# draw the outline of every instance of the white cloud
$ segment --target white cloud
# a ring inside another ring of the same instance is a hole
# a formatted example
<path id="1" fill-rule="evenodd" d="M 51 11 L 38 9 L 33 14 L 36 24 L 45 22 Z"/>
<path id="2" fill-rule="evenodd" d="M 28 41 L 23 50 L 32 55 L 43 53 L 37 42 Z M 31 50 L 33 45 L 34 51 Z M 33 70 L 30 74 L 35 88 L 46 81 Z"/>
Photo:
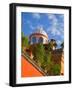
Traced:
<path id="1" fill-rule="evenodd" d="M 54 28 L 51 30 L 51 34 L 54 35 L 52 36 L 61 35 L 61 32 Z"/>
<path id="2" fill-rule="evenodd" d="M 48 32 L 50 31 L 51 27 L 49 27 L 45 30 Z"/>
<path id="3" fill-rule="evenodd" d="M 33 25 L 31 24 L 30 23 L 30 27 L 33 31 L 35 29 Z"/>
<path id="4" fill-rule="evenodd" d="M 59 40 L 57 40 L 57 44 L 60 45 L 61 45 L 62 42 Z"/>
<path id="5" fill-rule="evenodd" d="M 53 14 L 46 14 L 48 15 L 48 19 L 54 19 L 55 17 L 55 15 Z"/>
<path id="6" fill-rule="evenodd" d="M 38 13 L 33 13 L 32 16 L 33 14 L 33 18 L 40 19 L 40 14 Z"/>
<path id="7" fill-rule="evenodd" d="M 52 24 L 51 29 L 51 34 L 55 36 L 56 35 L 60 35 L 60 33 L 57 29 L 58 23 L 58 21 L 55 15 L 53 14 L 48 14 L 48 19 L 51 20 Z"/>
<path id="8" fill-rule="evenodd" d="M 48 14 L 48 19 L 52 21 L 52 23 L 54 26 L 57 25 L 58 21 L 55 15 L 53 14 Z"/>
<path id="9" fill-rule="evenodd" d="M 60 20 L 55 16 L 57 15 L 51 14 L 47 14 L 48 18 L 51 22 L 51 26 L 49 27 L 48 27 L 47 31 L 51 31 L 49 32 L 54 36 L 59 35 L 57 36 L 62 35 L 63 35 L 64 31 L 63 33 L 63 23 L 58 21 Z M 63 16 L 60 15 L 60 18 L 63 19 Z"/>
<path id="10" fill-rule="evenodd" d="M 32 30 L 34 29 L 34 27 L 30 21 L 28 19 L 27 23 Z"/>

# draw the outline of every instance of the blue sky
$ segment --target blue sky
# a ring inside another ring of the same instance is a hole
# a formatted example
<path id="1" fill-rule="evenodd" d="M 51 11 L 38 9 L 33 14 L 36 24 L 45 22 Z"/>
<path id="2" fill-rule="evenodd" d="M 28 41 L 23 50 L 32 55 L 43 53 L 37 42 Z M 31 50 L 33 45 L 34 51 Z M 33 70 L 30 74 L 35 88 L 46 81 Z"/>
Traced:
<path id="1" fill-rule="evenodd" d="M 42 27 L 47 34 L 48 34 L 48 38 L 51 39 L 55 39 L 57 42 L 59 48 L 60 45 L 62 41 L 63 43 L 64 39 L 64 15 L 63 14 L 59 14 L 45 13 L 33 13 L 29 12 L 31 13 L 26 12 L 22 12 L 21 15 L 22 20 L 21 18 L 22 27 L 22 31 L 23 31 L 25 36 L 28 36 L 35 31 L 38 27 Z"/>

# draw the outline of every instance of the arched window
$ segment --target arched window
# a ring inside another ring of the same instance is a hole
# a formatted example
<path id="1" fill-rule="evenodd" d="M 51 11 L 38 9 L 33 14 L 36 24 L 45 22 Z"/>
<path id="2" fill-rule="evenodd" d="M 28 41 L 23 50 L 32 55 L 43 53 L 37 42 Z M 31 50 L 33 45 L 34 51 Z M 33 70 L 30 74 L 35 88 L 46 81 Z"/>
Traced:
<path id="1" fill-rule="evenodd" d="M 43 43 L 43 38 L 41 36 L 38 41 L 38 43 Z"/>
<path id="2" fill-rule="evenodd" d="M 32 37 L 32 42 L 33 44 L 36 43 L 36 37 Z"/>

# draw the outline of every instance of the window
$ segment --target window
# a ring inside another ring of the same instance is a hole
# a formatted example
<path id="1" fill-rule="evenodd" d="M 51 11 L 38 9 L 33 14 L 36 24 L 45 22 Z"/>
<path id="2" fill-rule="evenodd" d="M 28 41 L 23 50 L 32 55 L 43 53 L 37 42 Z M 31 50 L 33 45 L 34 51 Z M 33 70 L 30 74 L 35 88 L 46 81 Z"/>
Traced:
<path id="1" fill-rule="evenodd" d="M 32 37 L 32 42 L 33 44 L 36 43 L 36 37 Z"/>
<path id="2" fill-rule="evenodd" d="M 38 41 L 38 43 L 43 43 L 43 38 L 41 36 Z"/>

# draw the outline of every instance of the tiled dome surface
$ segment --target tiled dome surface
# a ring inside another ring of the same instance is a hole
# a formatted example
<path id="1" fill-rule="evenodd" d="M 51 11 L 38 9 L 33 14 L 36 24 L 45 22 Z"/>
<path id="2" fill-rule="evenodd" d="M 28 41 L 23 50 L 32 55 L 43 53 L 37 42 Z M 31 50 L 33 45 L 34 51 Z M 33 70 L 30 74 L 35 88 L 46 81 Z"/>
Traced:
<path id="1" fill-rule="evenodd" d="M 37 28 L 34 33 L 39 33 L 44 35 L 48 37 L 47 33 L 44 31 L 42 27 L 41 28 Z"/>

